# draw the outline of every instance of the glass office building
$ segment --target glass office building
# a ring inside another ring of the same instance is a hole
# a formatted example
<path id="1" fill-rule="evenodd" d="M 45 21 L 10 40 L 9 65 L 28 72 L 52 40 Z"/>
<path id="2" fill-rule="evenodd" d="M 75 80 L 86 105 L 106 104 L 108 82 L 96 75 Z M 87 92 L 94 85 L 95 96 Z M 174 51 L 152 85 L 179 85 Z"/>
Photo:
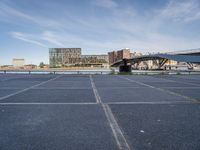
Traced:
<path id="1" fill-rule="evenodd" d="M 50 48 L 49 51 L 49 59 L 50 67 L 57 67 L 68 66 L 76 64 L 80 62 L 81 56 L 81 48 Z"/>

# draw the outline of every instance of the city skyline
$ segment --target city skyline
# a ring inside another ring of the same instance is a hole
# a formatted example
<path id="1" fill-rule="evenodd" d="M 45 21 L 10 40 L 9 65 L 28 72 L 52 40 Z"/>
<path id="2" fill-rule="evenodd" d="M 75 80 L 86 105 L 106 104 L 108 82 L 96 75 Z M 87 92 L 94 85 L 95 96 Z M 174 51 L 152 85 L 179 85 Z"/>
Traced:
<path id="1" fill-rule="evenodd" d="M 53 47 L 81 47 L 83 50 L 83 54 L 103 54 L 109 51 L 121 49 L 127 47 L 134 51 L 134 50 L 142 52 L 165 52 L 179 50 L 199 48 L 200 32 L 199 26 L 200 24 L 200 2 L 197 0 L 164 0 L 166 1 L 156 0 L 149 1 L 141 0 L 125 0 L 121 1 L 117 0 L 87 0 L 83 1 L 79 0 L 74 1 L 70 0 L 65 1 L 63 0 L 58 1 L 48 0 L 41 1 L 37 0 L 32 1 L 20 0 L 15 1 L 7 0 L 2 0 L 0 3 L 0 21 L 1 25 L 0 32 L 0 48 L 1 52 L 0 59 L 0 64 L 11 64 L 12 58 L 25 58 L 28 63 L 38 64 L 42 61 L 48 64 L 48 48 Z"/>

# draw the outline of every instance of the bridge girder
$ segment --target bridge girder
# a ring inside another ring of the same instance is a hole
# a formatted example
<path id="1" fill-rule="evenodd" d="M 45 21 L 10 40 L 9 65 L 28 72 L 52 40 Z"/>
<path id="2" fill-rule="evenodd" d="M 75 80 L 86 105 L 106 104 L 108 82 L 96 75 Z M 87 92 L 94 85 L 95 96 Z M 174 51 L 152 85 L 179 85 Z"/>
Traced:
<path id="1" fill-rule="evenodd" d="M 130 65 L 134 66 L 135 64 L 136 70 L 141 62 L 149 61 L 149 60 L 153 61 L 153 63 L 157 64 L 158 68 L 159 69 L 160 69 L 165 65 L 168 60 L 173 60 L 179 62 L 186 62 L 191 69 L 193 68 L 193 64 L 200 64 L 200 56 L 198 55 L 184 55 L 176 54 L 178 55 L 170 54 L 157 54 L 153 55 L 140 56 L 130 59 L 124 59 L 116 62 L 112 65 L 110 66 L 114 67 L 118 67 L 121 66 L 121 67 L 129 65 L 130 67 Z"/>

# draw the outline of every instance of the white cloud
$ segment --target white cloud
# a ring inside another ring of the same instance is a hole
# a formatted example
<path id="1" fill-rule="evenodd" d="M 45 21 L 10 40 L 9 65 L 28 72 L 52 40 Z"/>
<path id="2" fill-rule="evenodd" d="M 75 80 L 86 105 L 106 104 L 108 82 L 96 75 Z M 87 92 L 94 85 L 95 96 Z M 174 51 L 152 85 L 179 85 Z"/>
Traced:
<path id="1" fill-rule="evenodd" d="M 94 0 L 94 2 L 93 3 L 97 6 L 105 8 L 114 8 L 118 7 L 118 4 L 113 0 Z"/>
<path id="2" fill-rule="evenodd" d="M 135 6 L 130 6 L 126 9 L 115 9 L 119 5 L 113 1 L 109 0 L 105 0 L 101 1 L 99 0 L 94 2 L 96 5 L 107 8 L 113 8 L 111 13 L 110 11 L 107 16 L 102 16 L 102 18 L 95 17 L 95 13 L 88 16 L 81 16 L 75 17 L 72 15 L 70 19 L 64 19 L 67 16 L 60 16 L 63 20 L 61 28 L 56 28 L 57 26 L 54 28 L 45 27 L 39 28 L 39 32 L 34 33 L 30 30 L 30 34 L 19 32 L 12 32 L 12 37 L 34 44 L 42 46 L 75 47 L 81 47 L 89 51 L 94 49 L 97 50 L 93 53 L 100 53 L 98 49 L 105 53 L 106 50 L 119 49 L 125 47 L 129 47 L 135 50 L 158 51 L 162 50 L 165 51 L 184 49 L 190 48 L 194 48 L 198 47 L 199 43 L 198 36 L 195 40 L 189 37 L 184 37 L 178 34 L 175 38 L 171 33 L 166 33 L 162 32 L 165 27 L 161 28 L 164 24 L 156 24 L 156 21 L 160 21 L 160 18 L 152 19 L 155 13 L 149 12 L 148 16 L 143 16 L 142 19 L 139 13 L 138 15 L 134 7 Z M 168 18 L 176 20 L 184 19 L 184 21 L 197 20 L 200 14 L 197 9 L 197 1 L 191 0 L 186 1 L 178 2 L 174 0 L 170 0 L 168 4 L 163 8 L 165 9 L 160 10 L 162 19 L 168 19 Z M 55 20 L 51 23 L 51 17 L 37 20 L 37 17 L 26 15 L 29 13 L 22 13 L 21 11 L 15 9 L 10 15 L 17 15 L 13 12 L 18 11 L 17 16 L 24 19 L 37 22 L 41 25 L 45 24 L 44 22 L 52 24 L 60 19 Z M 38 26 L 37 25 L 32 27 L 38 31 Z M 192 16 L 191 13 L 196 15 Z M 171 31 L 174 32 L 174 29 Z M 45 43 L 46 45 L 42 44 Z"/>
<path id="3" fill-rule="evenodd" d="M 55 21 L 51 19 L 38 16 L 36 16 L 32 15 L 27 12 L 24 12 L 20 10 L 10 6 L 7 4 L 3 2 L 0 2 L 0 20 L 3 20 L 14 23 L 15 24 L 21 23 L 24 24 L 24 22 L 29 23 L 34 23 L 40 26 L 47 27 L 53 27 L 58 28 L 62 26 L 63 25 L 58 22 L 59 21 Z"/>
<path id="4" fill-rule="evenodd" d="M 10 32 L 10 35 L 14 38 L 24 41 L 30 43 L 40 46 L 44 47 L 48 47 L 46 45 L 35 40 L 34 41 L 33 37 L 30 35 L 19 32 Z"/>
<path id="5" fill-rule="evenodd" d="M 198 20 L 200 19 L 200 12 L 199 1 L 197 0 L 169 0 L 168 4 L 161 10 L 160 11 L 160 17 L 161 17 L 174 20 L 175 21 L 181 21 L 186 22 Z"/>
<path id="6" fill-rule="evenodd" d="M 61 38 L 57 35 L 56 34 L 56 33 L 49 31 L 45 31 L 42 35 L 42 39 L 47 41 L 48 42 L 58 46 L 62 46 L 60 47 L 64 46 L 63 42 L 61 41 L 64 39 L 59 39 Z"/>
<path id="7" fill-rule="evenodd" d="M 34 18 L 24 13 L 9 6 L 2 2 L 0 2 L 0 13 L 3 14 L 4 14 L 8 16 L 14 16 L 17 17 L 15 16 L 22 18 L 30 20 L 34 20 Z"/>

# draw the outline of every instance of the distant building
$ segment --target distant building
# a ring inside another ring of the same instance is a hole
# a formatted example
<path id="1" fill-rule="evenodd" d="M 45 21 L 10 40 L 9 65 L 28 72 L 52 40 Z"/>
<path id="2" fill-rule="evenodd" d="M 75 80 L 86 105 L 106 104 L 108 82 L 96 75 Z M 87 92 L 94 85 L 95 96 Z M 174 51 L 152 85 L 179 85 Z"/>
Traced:
<path id="1" fill-rule="evenodd" d="M 117 52 L 115 51 L 111 51 L 113 52 L 108 52 L 109 62 L 109 64 L 111 64 L 117 61 Z"/>
<path id="2" fill-rule="evenodd" d="M 3 69 L 13 69 L 13 65 L 4 65 L 0 67 Z"/>
<path id="3" fill-rule="evenodd" d="M 25 65 L 24 68 L 25 69 L 29 70 L 30 68 L 30 70 L 33 69 L 37 69 L 37 65 L 31 64 L 27 64 L 29 65 Z"/>
<path id="4" fill-rule="evenodd" d="M 108 64 L 109 60 L 108 59 L 108 55 L 81 55 L 81 48 L 50 48 L 49 51 L 49 57 L 50 67 L 54 67 L 71 66 L 105 66 L 102 64 Z"/>
<path id="5" fill-rule="evenodd" d="M 130 54 L 130 49 L 128 48 L 126 48 L 121 50 L 110 52 L 108 53 L 109 57 L 109 64 L 111 64 L 119 60 L 123 59 L 127 58 L 125 59 L 130 59 L 131 58 L 133 54 L 131 52 Z"/>
<path id="6" fill-rule="evenodd" d="M 108 55 L 82 55 L 81 58 L 81 63 L 84 63 L 82 64 L 87 63 L 92 63 L 90 64 L 95 63 L 102 63 L 100 64 L 104 63 L 108 63 L 109 62 L 108 57 Z"/>
<path id="7" fill-rule="evenodd" d="M 143 54 L 142 53 L 134 52 L 132 53 L 130 53 L 130 58 L 139 57 L 137 56 L 142 56 Z"/>
<path id="8" fill-rule="evenodd" d="M 16 67 L 24 67 L 25 63 L 25 59 L 20 59 L 14 58 L 12 61 L 13 66 Z"/>
<path id="9" fill-rule="evenodd" d="M 50 67 L 60 67 L 66 65 L 73 65 L 79 63 L 81 58 L 81 48 L 50 48 L 49 51 L 49 57 Z"/>
<path id="10" fill-rule="evenodd" d="M 131 56 L 130 51 L 130 49 L 126 48 L 127 49 L 124 49 L 117 51 L 117 60 L 125 59 L 126 57 L 126 59 L 130 59 L 130 54 Z"/>

